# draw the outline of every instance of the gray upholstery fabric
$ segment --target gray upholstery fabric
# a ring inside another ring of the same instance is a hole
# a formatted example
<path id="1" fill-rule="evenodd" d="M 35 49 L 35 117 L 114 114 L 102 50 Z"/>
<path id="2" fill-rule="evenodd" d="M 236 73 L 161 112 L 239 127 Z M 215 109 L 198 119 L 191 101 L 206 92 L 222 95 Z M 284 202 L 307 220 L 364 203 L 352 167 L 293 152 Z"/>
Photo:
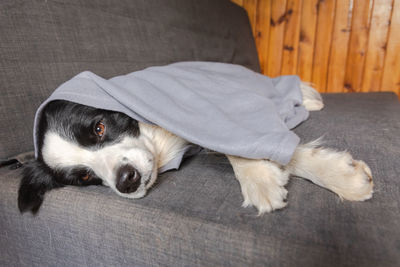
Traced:
<path id="1" fill-rule="evenodd" d="M 170 62 L 196 60 L 225 62 L 243 65 L 258 72 L 259 68 L 256 50 L 246 12 L 228 0 L 97 0 L 70 0 L 66 1 L 48 0 L 0 0 L 0 7 L 0 125 L 7 126 L 0 129 L 0 159 L 4 159 L 25 151 L 32 150 L 32 130 L 34 114 L 39 105 L 58 85 L 84 70 L 90 70 L 103 77 L 107 78 L 139 70 L 149 66 L 166 64 Z"/>
<path id="2" fill-rule="evenodd" d="M 335 94 L 323 95 L 327 107 L 321 112 L 312 112 L 308 120 L 294 130 L 306 142 L 325 135 L 326 146 L 349 150 L 354 156 L 367 162 L 374 173 L 375 193 L 373 198 L 365 202 L 341 202 L 336 195 L 311 183 L 298 179 L 291 179 L 288 185 L 289 195 L 289 205 L 284 209 L 258 218 L 254 209 L 240 207 L 242 200 L 239 185 L 225 156 L 211 153 L 198 155 L 185 161 L 181 170 L 164 173 L 157 184 L 144 199 L 130 200 L 119 197 L 106 187 L 96 186 L 85 188 L 70 187 L 51 191 L 46 197 L 44 204 L 36 217 L 29 214 L 20 215 L 17 209 L 16 194 L 19 181 L 20 170 L 11 171 L 6 168 L 0 168 L 0 266 L 139 266 L 148 265 L 185 266 L 400 266 L 400 169 L 398 163 L 400 156 L 400 104 L 395 95 L 388 93 L 371 93 L 367 94 Z"/>
<path id="3" fill-rule="evenodd" d="M 241 208 L 241 193 L 230 166 L 224 156 L 216 154 L 203 154 L 187 160 L 180 171 L 167 172 L 161 176 L 158 183 L 145 199 L 129 200 L 118 196 L 105 187 L 76 188 L 69 187 L 49 192 L 38 216 L 18 214 L 17 193 L 21 169 L 10 171 L 7 166 L 0 168 L 0 266 L 132 266 L 155 265 L 184 266 L 206 265 L 239 266 L 249 265 L 256 266 L 400 266 L 400 171 L 398 165 L 400 154 L 400 106 L 394 94 L 353 94 L 349 95 L 325 95 L 326 109 L 320 112 L 311 113 L 310 119 L 294 130 L 305 142 L 324 135 L 328 146 L 350 150 L 355 157 L 367 161 L 374 175 L 376 192 L 372 200 L 360 203 L 347 202 L 341 203 L 334 194 L 302 180 L 292 179 L 289 184 L 289 206 L 283 210 L 257 218 L 255 210 Z M 186 60 L 205 60 L 238 63 L 255 70 L 259 70 L 254 43 L 245 11 L 226 0 L 65 0 L 1 0 L 0 5 L 0 126 L 0 155 L 1 159 L 32 149 L 32 127 L 34 111 L 56 86 L 80 72 L 89 69 L 107 78 L 151 66 Z"/>

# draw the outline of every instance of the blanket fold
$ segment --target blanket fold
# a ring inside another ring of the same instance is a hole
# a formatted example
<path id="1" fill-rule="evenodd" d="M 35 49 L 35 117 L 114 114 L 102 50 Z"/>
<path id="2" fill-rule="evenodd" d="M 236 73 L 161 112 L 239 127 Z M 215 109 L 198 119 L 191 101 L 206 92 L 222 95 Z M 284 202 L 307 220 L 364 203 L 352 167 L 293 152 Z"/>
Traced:
<path id="1" fill-rule="evenodd" d="M 38 109 L 35 117 L 34 134 L 35 151 L 37 156 L 37 131 L 42 110 L 49 101 L 62 99 L 98 108 L 122 112 L 138 121 L 156 124 L 194 144 L 222 153 L 255 159 L 266 158 L 284 165 L 289 162 L 300 139 L 290 130 L 306 119 L 309 114 L 302 105 L 302 98 L 299 78 L 295 76 L 283 76 L 276 78 L 270 78 L 238 65 L 208 62 L 180 62 L 165 66 L 153 67 L 116 77 L 107 80 L 89 71 L 82 72 L 58 87 L 53 93 Z M 176 163 L 170 168 L 176 168 L 180 163 Z"/>

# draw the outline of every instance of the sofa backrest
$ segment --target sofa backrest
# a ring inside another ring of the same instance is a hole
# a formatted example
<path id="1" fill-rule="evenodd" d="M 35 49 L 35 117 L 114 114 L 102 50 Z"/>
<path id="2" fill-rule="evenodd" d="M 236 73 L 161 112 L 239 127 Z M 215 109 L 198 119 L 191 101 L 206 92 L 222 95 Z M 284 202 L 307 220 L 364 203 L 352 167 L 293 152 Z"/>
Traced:
<path id="1" fill-rule="evenodd" d="M 1 127 L 0 134 L 0 159 L 9 158 L 17 154 L 33 149 L 32 132 L 34 113 L 41 102 L 48 97 L 56 87 L 80 72 L 88 70 L 106 78 L 131 72 L 153 65 L 164 65 L 172 62 L 194 60 L 228 62 L 243 65 L 259 72 L 259 64 L 248 18 L 244 10 L 227 0 L 47 0 L 0 0 L 0 123 Z"/>

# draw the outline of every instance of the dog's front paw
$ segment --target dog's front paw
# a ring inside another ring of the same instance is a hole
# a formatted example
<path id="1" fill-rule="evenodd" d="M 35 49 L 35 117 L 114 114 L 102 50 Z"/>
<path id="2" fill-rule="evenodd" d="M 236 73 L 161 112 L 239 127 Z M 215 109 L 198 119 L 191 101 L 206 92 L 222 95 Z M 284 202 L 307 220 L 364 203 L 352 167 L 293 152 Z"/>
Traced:
<path id="1" fill-rule="evenodd" d="M 285 201 L 287 195 L 287 191 L 284 187 L 277 184 L 270 184 L 265 181 L 262 181 L 262 179 L 258 179 L 255 183 L 254 181 L 245 183 L 241 185 L 242 194 L 244 198 L 243 207 L 254 206 L 258 211 L 260 215 L 266 212 L 270 212 L 274 210 L 284 208 L 287 204 Z"/>
<path id="2" fill-rule="evenodd" d="M 243 205 L 244 207 L 253 206 L 259 211 L 259 215 L 268 212 L 285 207 L 287 203 L 285 201 L 287 195 L 287 191 L 284 187 L 289 178 L 289 172 L 282 168 L 276 163 L 266 160 L 260 160 L 248 159 L 232 156 L 228 156 L 229 159 L 235 172 L 235 175 L 239 182 L 244 200 Z"/>
<path id="3" fill-rule="evenodd" d="M 366 163 L 360 160 L 354 160 L 350 154 L 346 152 L 337 152 L 327 149 L 320 149 L 316 148 L 315 154 L 316 156 L 320 155 L 319 160 L 324 159 L 320 163 L 326 160 L 331 162 L 326 162 L 325 167 L 320 168 L 318 176 L 322 179 L 318 179 L 323 186 L 334 192 L 342 199 L 353 201 L 363 201 L 371 198 L 373 193 L 373 183 L 371 170 Z"/>
<path id="4" fill-rule="evenodd" d="M 372 197 L 373 191 L 373 187 L 372 174 L 370 169 L 364 161 L 356 160 L 347 152 L 341 152 L 319 146 L 320 141 L 315 141 L 298 147 L 292 159 L 287 168 L 294 175 L 308 179 L 317 184 L 334 192 L 342 199 L 354 201 L 363 201 Z"/>
<path id="5" fill-rule="evenodd" d="M 337 177 L 340 181 L 334 190 L 341 198 L 352 201 L 363 201 L 371 198 L 373 193 L 373 183 L 372 174 L 370 169 L 364 161 L 358 160 L 352 160 L 348 163 L 347 167 L 340 170 L 341 177 Z"/>

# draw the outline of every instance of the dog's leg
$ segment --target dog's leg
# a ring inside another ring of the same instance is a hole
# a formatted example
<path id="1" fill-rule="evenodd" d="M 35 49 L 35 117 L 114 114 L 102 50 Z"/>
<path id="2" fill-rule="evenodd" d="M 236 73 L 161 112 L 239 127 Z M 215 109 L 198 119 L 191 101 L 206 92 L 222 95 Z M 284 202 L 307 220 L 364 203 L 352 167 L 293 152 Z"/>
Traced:
<path id="1" fill-rule="evenodd" d="M 291 161 L 287 167 L 290 173 L 310 180 L 315 183 L 336 193 L 343 199 L 360 201 L 368 199 L 372 197 L 373 189 L 372 175 L 369 167 L 362 161 L 354 160 L 350 154 L 346 152 L 340 152 L 330 149 L 319 147 L 318 141 L 304 145 L 300 145 L 296 150 Z M 302 82 L 300 86 L 303 96 L 303 104 L 307 110 L 312 111 L 323 109 L 323 104 L 321 95 L 308 83 Z"/>
<path id="2" fill-rule="evenodd" d="M 258 210 L 260 214 L 285 207 L 287 203 L 285 201 L 287 194 L 287 190 L 283 187 L 287 182 L 290 174 L 282 168 L 279 167 L 279 165 L 267 160 L 255 160 L 232 156 L 227 155 L 235 173 L 235 175 L 240 184 L 242 193 L 244 199 L 243 206 L 255 206 Z"/>
<path id="3" fill-rule="evenodd" d="M 309 180 L 338 194 L 341 199 L 356 201 L 361 201 L 366 200 L 372 197 L 373 189 L 373 184 L 371 171 L 365 162 L 358 160 L 354 160 L 348 152 L 339 152 L 332 149 L 319 147 L 319 142 L 315 141 L 308 144 L 298 146 L 293 156 L 291 161 L 286 167 L 290 173 Z"/>
<path id="4" fill-rule="evenodd" d="M 312 87 L 310 83 L 302 82 L 301 81 L 300 87 L 302 92 L 303 98 L 303 105 L 306 109 L 310 111 L 314 111 L 321 110 L 324 106 L 322 98 L 320 94 Z"/>

